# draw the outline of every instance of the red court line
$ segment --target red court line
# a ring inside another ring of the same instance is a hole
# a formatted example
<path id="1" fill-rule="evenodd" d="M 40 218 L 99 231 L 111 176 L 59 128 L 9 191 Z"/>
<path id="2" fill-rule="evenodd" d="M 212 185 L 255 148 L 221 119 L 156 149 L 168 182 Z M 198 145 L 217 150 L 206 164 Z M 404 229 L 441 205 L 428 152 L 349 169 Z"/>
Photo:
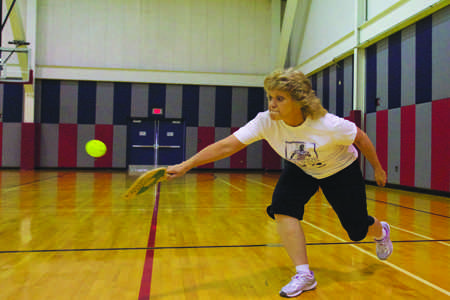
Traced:
<path id="1" fill-rule="evenodd" d="M 154 254 L 154 249 L 150 249 L 155 247 L 155 242 L 157 223 L 157 218 L 159 203 L 160 187 L 160 183 L 158 183 L 156 192 L 155 201 L 152 218 L 151 225 L 147 247 L 146 255 L 144 265 L 143 273 L 141 281 L 139 296 L 138 300 L 145 300 L 150 298 L 151 285 Z"/>

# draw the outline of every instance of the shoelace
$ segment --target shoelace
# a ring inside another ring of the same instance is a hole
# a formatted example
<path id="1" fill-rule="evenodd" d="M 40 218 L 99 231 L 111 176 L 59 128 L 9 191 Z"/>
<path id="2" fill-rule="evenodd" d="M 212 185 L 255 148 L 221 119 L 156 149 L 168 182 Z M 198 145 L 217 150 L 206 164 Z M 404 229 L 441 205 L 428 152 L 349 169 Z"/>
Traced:
<path id="1" fill-rule="evenodd" d="M 310 274 L 304 273 L 298 273 L 291 278 L 294 279 L 295 279 L 302 282 L 302 283 L 307 282 L 312 279 Z"/>

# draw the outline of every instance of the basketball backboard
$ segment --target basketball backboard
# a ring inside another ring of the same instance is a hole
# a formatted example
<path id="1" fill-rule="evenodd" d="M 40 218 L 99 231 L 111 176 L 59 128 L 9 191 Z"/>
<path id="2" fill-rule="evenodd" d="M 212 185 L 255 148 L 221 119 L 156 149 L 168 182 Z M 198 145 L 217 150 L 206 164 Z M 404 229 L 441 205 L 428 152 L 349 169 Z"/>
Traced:
<path id="1" fill-rule="evenodd" d="M 33 78 L 32 70 L 30 69 L 29 52 L 31 50 L 22 45 L 13 48 L 11 47 L 0 47 L 0 83 L 31 83 Z"/>

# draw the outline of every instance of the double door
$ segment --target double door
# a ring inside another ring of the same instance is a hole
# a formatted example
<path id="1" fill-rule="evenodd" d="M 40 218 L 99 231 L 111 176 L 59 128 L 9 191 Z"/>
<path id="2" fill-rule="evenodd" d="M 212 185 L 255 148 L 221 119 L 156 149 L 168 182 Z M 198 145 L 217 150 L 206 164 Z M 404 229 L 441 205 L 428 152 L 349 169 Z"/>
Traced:
<path id="1" fill-rule="evenodd" d="M 163 120 L 141 119 L 131 119 L 128 125 L 128 135 L 127 164 L 130 169 L 141 169 L 146 167 L 151 168 L 157 166 L 165 166 L 179 163 L 184 160 L 185 146 L 185 123 L 181 120 Z"/>

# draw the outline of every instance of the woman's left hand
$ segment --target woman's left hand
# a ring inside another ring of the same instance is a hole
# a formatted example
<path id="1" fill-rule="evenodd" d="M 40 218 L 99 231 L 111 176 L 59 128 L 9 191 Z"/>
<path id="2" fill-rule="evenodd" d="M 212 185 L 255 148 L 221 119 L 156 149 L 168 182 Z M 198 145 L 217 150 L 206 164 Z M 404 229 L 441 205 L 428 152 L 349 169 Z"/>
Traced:
<path id="1" fill-rule="evenodd" d="M 377 168 L 379 169 L 374 170 L 375 179 L 378 185 L 384 187 L 386 183 L 387 178 L 386 176 L 386 172 L 381 168 Z"/>

